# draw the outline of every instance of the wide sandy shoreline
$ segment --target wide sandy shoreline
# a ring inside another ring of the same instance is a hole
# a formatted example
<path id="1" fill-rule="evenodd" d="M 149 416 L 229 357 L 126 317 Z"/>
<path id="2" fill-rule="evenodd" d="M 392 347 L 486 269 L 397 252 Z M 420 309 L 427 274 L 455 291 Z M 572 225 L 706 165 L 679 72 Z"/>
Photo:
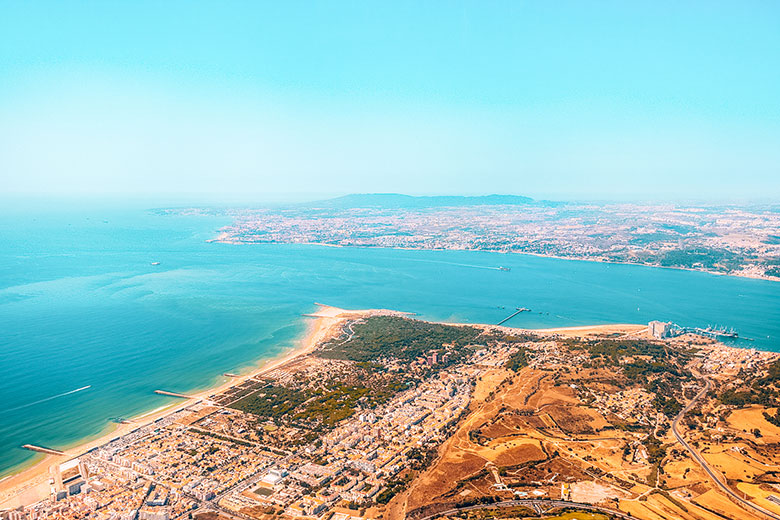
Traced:
<path id="1" fill-rule="evenodd" d="M 313 351 L 318 344 L 339 330 L 335 325 L 350 318 L 380 314 L 407 315 L 408 313 L 386 310 L 347 310 L 320 304 L 316 313 L 303 315 L 314 319 L 308 323 L 306 333 L 299 342 L 297 347 L 272 358 L 263 359 L 236 377 L 230 377 L 218 384 L 190 394 L 189 398 L 160 407 L 132 418 L 129 424 L 111 424 L 97 437 L 84 441 L 80 441 L 64 449 L 66 454 L 61 456 L 47 455 L 34 459 L 18 471 L 0 480 L 0 509 L 34 502 L 47 494 L 49 467 L 74 458 L 119 436 L 124 435 L 137 428 L 151 423 L 160 418 L 190 406 L 214 393 L 218 393 L 245 380 L 271 371 Z M 619 333 L 628 335 L 639 334 L 646 330 L 646 326 L 631 324 L 608 324 L 604 325 L 566 327 L 549 329 L 521 329 L 509 327 L 500 327 L 510 330 L 566 335 L 583 335 L 607 333 Z M 454 325 L 470 325 L 458 323 L 450 323 Z"/>
<path id="2" fill-rule="evenodd" d="M 296 347 L 273 358 L 262 359 L 253 366 L 236 377 L 231 377 L 218 384 L 190 394 L 190 398 L 169 404 L 131 418 L 129 424 L 109 424 L 104 431 L 96 437 L 85 441 L 80 441 L 63 449 L 66 454 L 62 456 L 48 455 L 36 458 L 20 467 L 18 472 L 9 475 L 0 480 L 0 509 L 8 507 L 17 507 L 15 497 L 23 501 L 26 495 L 40 495 L 42 488 L 48 488 L 48 475 L 49 467 L 56 463 L 62 463 L 106 443 L 115 437 L 124 435 L 137 428 L 151 423 L 160 418 L 189 406 L 211 395 L 222 391 L 249 378 L 271 371 L 301 356 L 309 353 L 330 334 L 335 331 L 334 325 L 355 314 L 370 314 L 374 312 L 388 313 L 392 311 L 347 311 L 333 307 L 317 304 L 319 308 L 316 313 L 304 315 L 315 319 L 307 323 L 307 331 Z"/>

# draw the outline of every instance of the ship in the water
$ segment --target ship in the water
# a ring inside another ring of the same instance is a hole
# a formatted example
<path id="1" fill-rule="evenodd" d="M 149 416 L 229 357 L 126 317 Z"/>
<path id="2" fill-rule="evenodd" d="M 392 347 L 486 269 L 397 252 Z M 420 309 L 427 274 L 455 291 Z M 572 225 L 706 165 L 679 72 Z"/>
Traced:
<path id="1" fill-rule="evenodd" d="M 511 271 L 511 269 L 510 267 L 500 266 L 497 268 L 502 271 Z"/>

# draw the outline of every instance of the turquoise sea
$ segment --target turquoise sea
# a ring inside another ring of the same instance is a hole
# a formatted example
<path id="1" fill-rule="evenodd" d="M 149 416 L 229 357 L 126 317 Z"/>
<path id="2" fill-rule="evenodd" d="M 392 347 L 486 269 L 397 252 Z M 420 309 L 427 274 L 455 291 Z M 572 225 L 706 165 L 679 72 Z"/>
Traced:
<path id="1" fill-rule="evenodd" d="M 227 245 L 207 242 L 227 220 L 211 217 L 158 216 L 142 209 L 83 209 L 0 210 L 0 476 L 34 456 L 19 447 L 26 442 L 60 449 L 101 433 L 114 417 L 129 417 L 172 402 L 152 392 L 158 388 L 184 392 L 214 385 L 223 372 L 242 370 L 295 345 L 305 329 L 303 314 L 314 310 L 314 301 L 347 308 L 389 308 L 417 313 L 424 319 L 464 322 L 496 323 L 520 306 L 531 308 L 506 324 L 525 327 L 548 327 L 608 323 L 643 323 L 656 318 L 693 326 L 716 324 L 733 327 L 746 339 L 735 342 L 740 346 L 780 351 L 780 283 L 673 270 L 478 252 L 389 250 L 288 245 Z M 496 270 L 497 266 L 511 266 L 510 272 Z"/>

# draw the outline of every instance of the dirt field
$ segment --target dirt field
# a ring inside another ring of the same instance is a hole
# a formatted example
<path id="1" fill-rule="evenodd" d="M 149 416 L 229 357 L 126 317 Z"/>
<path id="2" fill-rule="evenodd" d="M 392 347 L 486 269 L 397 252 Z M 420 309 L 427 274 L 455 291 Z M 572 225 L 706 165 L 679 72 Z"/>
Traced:
<path id="1" fill-rule="evenodd" d="M 595 394 L 582 393 L 580 382 L 609 399 L 624 390 L 613 385 L 613 374 L 599 369 L 543 369 L 527 367 L 516 373 L 500 368 L 488 370 L 478 379 L 469 413 L 439 450 L 439 458 L 410 484 L 407 490 L 393 498 L 384 518 L 400 520 L 413 510 L 435 504 L 451 504 L 484 496 L 561 498 L 562 485 L 569 486 L 571 499 L 624 510 L 643 520 L 722 520 L 726 518 L 753 519 L 760 518 L 731 501 L 674 438 L 667 425 L 656 433 L 665 451 L 657 464 L 648 461 L 648 447 L 643 445 L 646 433 L 624 426 L 631 422 L 629 404 L 627 417 L 604 412 L 604 405 L 593 403 Z M 772 494 L 780 498 L 780 477 L 774 487 L 774 472 L 780 475 L 780 430 L 766 421 L 761 406 L 725 412 L 724 421 L 706 402 L 698 416 L 711 419 L 711 428 L 680 426 L 686 437 L 699 448 L 710 465 L 767 509 L 780 511 L 780 507 L 765 498 Z M 607 406 L 620 410 L 624 400 L 649 400 L 653 396 L 632 389 Z M 555 332 L 567 336 L 605 333 L 602 327 Z M 624 327 L 616 332 L 630 336 L 644 334 L 640 327 Z"/>
<path id="2" fill-rule="evenodd" d="M 449 440 L 440 447 L 441 457 L 425 472 L 417 478 L 406 492 L 398 496 L 387 510 L 396 515 L 388 518 L 401 518 L 404 513 L 437 501 L 456 501 L 460 497 L 497 493 L 510 499 L 514 491 L 559 499 L 561 483 L 574 480 L 588 482 L 578 487 L 580 494 L 598 495 L 592 502 L 608 497 L 631 496 L 628 492 L 607 481 L 596 483 L 587 472 L 587 467 L 598 467 L 597 472 L 609 471 L 610 467 L 601 468 L 605 460 L 617 457 L 622 445 L 618 438 L 600 438 L 594 433 L 610 424 L 594 410 L 583 407 L 569 387 L 556 386 L 546 372 L 526 369 L 515 375 L 499 369 L 485 373 L 477 383 L 472 411 Z M 506 491 L 496 490 L 497 481 L 513 486 Z M 568 437 L 573 434 L 579 435 L 576 441 Z M 509 382 L 499 387 L 510 376 Z"/>

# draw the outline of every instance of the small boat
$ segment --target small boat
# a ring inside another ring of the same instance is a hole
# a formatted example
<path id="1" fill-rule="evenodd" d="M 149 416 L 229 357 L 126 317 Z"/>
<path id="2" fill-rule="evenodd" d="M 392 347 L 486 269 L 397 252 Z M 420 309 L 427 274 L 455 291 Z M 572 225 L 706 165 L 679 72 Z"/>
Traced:
<path id="1" fill-rule="evenodd" d="M 151 262 L 152 267 L 153 266 L 157 266 L 160 265 L 160 262 L 158 261 L 156 262 Z"/>
<path id="2" fill-rule="evenodd" d="M 511 269 L 510 267 L 500 266 L 497 268 L 502 271 L 511 271 Z"/>

